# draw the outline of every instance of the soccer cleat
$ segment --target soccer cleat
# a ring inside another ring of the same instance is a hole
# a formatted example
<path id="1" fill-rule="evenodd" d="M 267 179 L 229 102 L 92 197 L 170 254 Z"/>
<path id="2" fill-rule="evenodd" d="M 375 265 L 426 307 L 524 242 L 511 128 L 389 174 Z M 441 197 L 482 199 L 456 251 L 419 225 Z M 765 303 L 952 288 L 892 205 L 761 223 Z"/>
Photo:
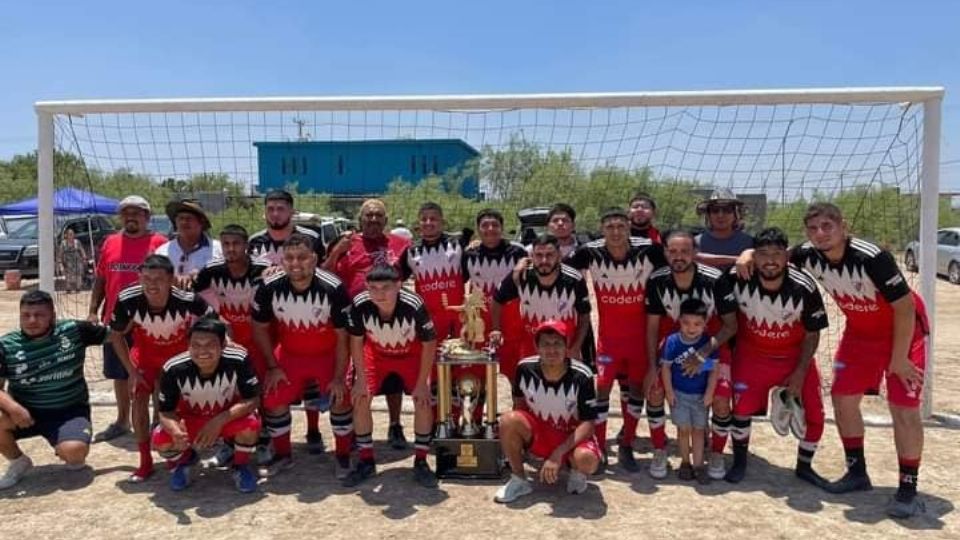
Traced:
<path id="1" fill-rule="evenodd" d="M 237 490 L 242 493 L 254 493 L 257 489 L 257 476 L 249 465 L 234 466 L 232 475 Z"/>
<path id="2" fill-rule="evenodd" d="M 872 490 L 872 484 L 868 475 L 864 473 L 855 473 L 848 470 L 846 474 L 838 481 L 827 484 L 824 489 L 830 493 L 835 494 L 841 494 L 856 491 L 867 491 Z"/>
<path id="3" fill-rule="evenodd" d="M 618 462 L 623 469 L 631 473 L 639 471 L 639 466 L 635 459 L 632 448 L 621 444 L 618 448 Z"/>
<path id="4" fill-rule="evenodd" d="M 259 476 L 268 478 L 276 475 L 282 471 L 292 468 L 294 463 L 291 456 L 283 456 L 275 455 L 268 463 L 259 467 L 258 472 Z"/>
<path id="5" fill-rule="evenodd" d="M 789 426 L 791 432 L 796 439 L 802 441 L 805 436 L 806 430 L 805 413 L 800 399 L 792 395 L 788 397 L 788 405 L 792 411 Z"/>
<path id="6" fill-rule="evenodd" d="M 352 469 L 350 456 L 344 456 L 338 455 L 336 458 L 335 478 L 342 481 L 349 475 Z"/>
<path id="7" fill-rule="evenodd" d="M 390 425 L 388 432 L 388 441 L 391 447 L 396 450 L 404 450 L 408 448 L 408 442 L 403 431 L 403 426 L 399 424 Z"/>
<path id="8" fill-rule="evenodd" d="M 669 466 L 666 451 L 662 449 L 655 449 L 652 460 L 649 467 L 649 472 L 650 476 L 656 479 L 663 479 L 667 477 Z"/>
<path id="9" fill-rule="evenodd" d="M 325 445 L 321 433 L 317 432 L 308 432 L 306 436 L 307 449 L 309 454 L 314 455 L 319 455 L 325 453 Z"/>
<path id="10" fill-rule="evenodd" d="M 524 496 L 530 494 L 533 490 L 531 483 L 523 477 L 512 474 L 507 483 L 499 488 L 494 495 L 494 501 L 498 503 L 511 503 Z"/>
<path id="11" fill-rule="evenodd" d="M 708 468 L 707 472 L 711 479 L 716 480 L 723 480 L 726 473 L 725 464 L 723 454 L 719 453 L 711 453 L 709 459 Z"/>
<path id="12" fill-rule="evenodd" d="M 806 462 L 798 461 L 795 470 L 795 475 L 799 478 L 821 489 L 826 490 L 830 482 L 813 470 L 811 464 Z"/>
<path id="13" fill-rule="evenodd" d="M 359 461 L 354 469 L 343 479 L 342 484 L 345 487 L 355 487 L 376 474 L 376 466 L 374 461 Z"/>
<path id="14" fill-rule="evenodd" d="M 217 448 L 214 454 L 208 458 L 201 461 L 201 466 L 204 468 L 211 468 L 222 469 L 228 467 L 232 462 L 234 455 L 234 448 L 230 445 L 226 443 L 221 443 Z"/>
<path id="15" fill-rule="evenodd" d="M 254 453 L 253 460 L 257 465 L 266 465 L 272 460 L 274 455 L 272 449 L 268 443 L 264 445 L 258 445 Z"/>
<path id="16" fill-rule="evenodd" d="M 793 413 L 793 409 L 790 404 L 790 397 L 787 388 L 783 387 L 776 387 L 771 392 L 770 400 L 771 406 L 770 415 L 770 421 L 773 428 L 776 433 L 781 436 L 786 436 L 790 431 L 791 418 Z"/>
<path id="17" fill-rule="evenodd" d="M 173 468 L 169 481 L 169 486 L 172 491 L 181 491 L 187 488 L 191 482 L 191 465 L 184 463 L 176 466 Z"/>
<path id="18" fill-rule="evenodd" d="M 436 476 L 429 466 L 425 459 L 419 459 L 414 462 L 413 472 L 414 480 L 423 487 L 428 488 L 436 488 L 438 485 L 438 481 Z"/>
<path id="19" fill-rule="evenodd" d="M 22 454 L 20 457 L 9 461 L 7 468 L 4 474 L 0 479 L 0 490 L 9 488 L 17 484 L 33 466 L 32 460 L 26 454 Z"/>
<path id="20" fill-rule="evenodd" d="M 892 498 L 886 507 L 886 512 L 888 516 L 898 519 L 907 519 L 925 512 L 925 504 L 915 495 L 907 497 L 902 497 L 898 495 Z"/>
<path id="21" fill-rule="evenodd" d="M 588 486 L 586 475 L 578 471 L 572 470 L 569 475 L 566 487 L 567 494 L 580 494 L 586 491 Z"/>

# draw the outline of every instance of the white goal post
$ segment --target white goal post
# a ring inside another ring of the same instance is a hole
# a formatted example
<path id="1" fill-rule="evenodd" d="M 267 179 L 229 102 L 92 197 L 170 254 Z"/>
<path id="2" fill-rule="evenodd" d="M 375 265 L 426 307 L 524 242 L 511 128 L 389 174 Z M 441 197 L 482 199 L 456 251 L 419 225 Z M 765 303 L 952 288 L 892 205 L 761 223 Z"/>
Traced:
<path id="1" fill-rule="evenodd" d="M 288 111 L 294 112 L 389 111 L 507 111 L 516 109 L 575 110 L 622 108 L 771 106 L 807 104 L 828 105 L 909 104 L 922 106 L 923 126 L 919 162 L 919 289 L 931 314 L 931 344 L 927 365 L 924 417 L 931 416 L 934 367 L 933 350 L 934 315 L 936 310 L 936 234 L 938 223 L 939 162 L 940 158 L 942 87 L 879 87 L 875 88 L 837 88 L 608 93 L 483 95 L 387 96 L 161 99 L 44 101 L 34 104 L 38 119 L 38 137 L 39 257 L 40 289 L 53 292 L 55 288 L 54 156 L 57 150 L 56 117 L 80 118 L 100 114 L 210 113 Z"/>

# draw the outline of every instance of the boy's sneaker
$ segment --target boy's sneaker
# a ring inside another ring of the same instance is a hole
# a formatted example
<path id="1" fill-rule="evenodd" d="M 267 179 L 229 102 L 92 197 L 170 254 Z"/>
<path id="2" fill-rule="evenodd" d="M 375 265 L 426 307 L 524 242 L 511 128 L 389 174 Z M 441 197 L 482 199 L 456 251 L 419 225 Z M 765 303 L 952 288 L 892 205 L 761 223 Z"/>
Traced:
<path id="1" fill-rule="evenodd" d="M 726 473 L 725 463 L 723 454 L 719 453 L 711 453 L 708 462 L 708 474 L 712 480 L 722 480 Z"/>
<path id="2" fill-rule="evenodd" d="M 414 480 L 423 487 L 428 488 L 436 488 L 438 485 L 438 481 L 436 476 L 429 466 L 425 459 L 419 459 L 414 462 L 413 472 Z"/>
<path id="3" fill-rule="evenodd" d="M 669 467 L 667 458 L 666 451 L 661 449 L 655 449 L 654 451 L 653 458 L 649 467 L 649 472 L 650 476 L 656 479 L 663 479 L 667 477 Z"/>
<path id="4" fill-rule="evenodd" d="M 686 462 L 682 462 L 680 467 L 678 471 L 678 478 L 683 481 L 689 481 L 695 479 L 694 470 L 691 464 Z"/>
<path id="5" fill-rule="evenodd" d="M 580 472 L 572 470 L 569 475 L 566 487 L 567 494 L 580 494 L 586 491 L 588 486 L 587 481 L 587 476 Z"/>
<path id="6" fill-rule="evenodd" d="M 263 465 L 258 468 L 258 473 L 260 477 L 272 477 L 284 470 L 292 468 L 294 463 L 291 456 L 283 456 L 275 455 L 267 464 Z"/>
<path id="7" fill-rule="evenodd" d="M 325 446 L 321 432 L 308 432 L 306 436 L 307 449 L 309 454 L 315 455 L 325 454 Z"/>
<path id="8" fill-rule="evenodd" d="M 256 491 L 257 487 L 257 476 L 248 464 L 234 467 L 233 474 L 233 479 L 237 490 L 242 493 L 252 493 Z"/>
<path id="9" fill-rule="evenodd" d="M 353 470 L 343 479 L 342 484 L 345 487 L 355 487 L 376 474 L 376 466 L 374 461 L 369 461 L 363 460 L 358 462 Z"/>
<path id="10" fill-rule="evenodd" d="M 4 474 L 0 479 L 0 490 L 9 488 L 17 484 L 33 466 L 32 460 L 26 454 L 22 454 L 21 456 L 13 460 L 9 461 L 7 468 Z"/>
<path id="11" fill-rule="evenodd" d="M 533 488 L 530 482 L 524 478 L 511 473 L 511 476 L 507 483 L 498 489 L 494 497 L 494 501 L 500 503 L 510 503 L 532 492 Z"/>
<path id="12" fill-rule="evenodd" d="M 790 403 L 790 397 L 786 387 L 775 387 L 771 392 L 770 400 L 771 406 L 770 415 L 770 421 L 773 428 L 776 433 L 781 436 L 786 436 L 790 431 L 791 420 L 793 409 Z"/>

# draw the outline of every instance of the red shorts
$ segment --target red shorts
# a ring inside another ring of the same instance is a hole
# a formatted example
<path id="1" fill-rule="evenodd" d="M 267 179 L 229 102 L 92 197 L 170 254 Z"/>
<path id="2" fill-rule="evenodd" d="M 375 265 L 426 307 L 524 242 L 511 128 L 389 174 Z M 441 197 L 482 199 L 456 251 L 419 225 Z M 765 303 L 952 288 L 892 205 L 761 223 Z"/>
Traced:
<path id="1" fill-rule="evenodd" d="M 411 396 L 416 386 L 420 371 L 421 357 L 391 357 L 384 359 L 380 359 L 365 351 L 364 356 L 364 367 L 367 390 L 371 396 L 391 393 L 400 388 L 384 388 L 384 383 L 389 379 L 396 379 L 401 386 L 404 393 Z"/>
<path id="2" fill-rule="evenodd" d="M 322 392 L 326 391 L 328 385 L 332 382 L 335 371 L 335 353 L 330 352 L 312 357 L 293 357 L 289 355 L 282 355 L 276 360 L 285 373 L 289 382 L 281 382 L 263 396 L 263 405 L 265 409 L 276 409 L 285 407 L 300 400 L 308 383 L 314 383 Z"/>
<path id="3" fill-rule="evenodd" d="M 152 358 L 148 356 L 142 356 L 136 348 L 132 348 L 130 358 L 132 363 L 140 372 L 144 379 L 144 385 L 137 388 L 135 392 L 139 395 L 148 395 L 152 394 L 160 377 L 164 365 L 169 358 Z"/>
<path id="4" fill-rule="evenodd" d="M 220 433 L 221 437 L 225 440 L 230 441 L 239 433 L 246 431 L 259 433 L 261 424 L 259 418 L 255 413 L 230 421 L 225 424 Z M 212 416 L 182 416 L 183 421 L 186 425 L 188 440 L 192 443 L 201 429 L 211 420 Z M 171 435 L 163 429 L 162 424 L 154 428 L 151 439 L 153 447 L 162 447 L 172 445 L 174 441 Z"/>
<path id="5" fill-rule="evenodd" d="M 732 368 L 734 399 L 733 413 L 738 416 L 758 416 L 766 414 L 770 391 L 776 386 L 785 386 L 790 375 L 797 365 L 797 357 L 773 357 L 741 349 L 734 359 Z M 807 422 L 809 426 L 811 419 L 824 416 L 820 377 L 814 359 L 811 363 L 806 375 L 801 392 L 801 400 L 808 417 Z"/>
<path id="6" fill-rule="evenodd" d="M 499 372 L 507 378 L 512 384 L 516 375 L 516 369 L 519 361 L 523 358 L 520 353 L 520 344 L 519 340 L 507 340 L 505 339 L 501 347 L 497 349 L 496 354 L 498 361 Z"/>
<path id="7" fill-rule="evenodd" d="M 596 365 L 597 369 L 597 387 L 608 389 L 612 387 L 614 380 L 625 380 L 632 385 L 642 384 L 649 368 L 647 356 L 645 348 L 631 343 L 632 339 L 628 337 L 620 339 L 613 343 L 609 340 L 600 340 L 598 344 Z"/>
<path id="8" fill-rule="evenodd" d="M 733 395 L 732 370 L 732 354 L 730 348 L 726 345 L 722 345 L 718 352 L 718 361 L 715 365 L 718 374 L 714 397 L 729 400 Z"/>
<path id="9" fill-rule="evenodd" d="M 532 434 L 532 438 L 527 447 L 528 454 L 541 459 L 547 459 L 559 445 L 566 441 L 570 434 L 556 429 L 542 422 L 531 412 L 522 409 L 513 411 L 520 414 L 528 425 Z M 597 459 L 601 461 L 602 455 L 599 446 L 595 437 L 591 437 L 576 446 L 574 450 L 579 449 L 585 450 L 595 455 Z M 569 462 L 573 449 L 563 456 L 563 463 Z"/>

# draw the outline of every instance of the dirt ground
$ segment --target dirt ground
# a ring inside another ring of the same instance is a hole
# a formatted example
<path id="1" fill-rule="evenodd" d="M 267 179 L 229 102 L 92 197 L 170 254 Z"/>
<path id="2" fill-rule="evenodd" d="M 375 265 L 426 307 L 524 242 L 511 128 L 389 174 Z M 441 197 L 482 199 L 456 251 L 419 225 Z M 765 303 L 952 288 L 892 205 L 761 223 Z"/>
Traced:
<path id="1" fill-rule="evenodd" d="M 794 479 L 795 442 L 777 437 L 765 421 L 754 423 L 748 479 L 737 487 L 719 481 L 704 487 L 678 481 L 674 475 L 663 481 L 652 480 L 644 471 L 629 475 L 615 465 L 615 448 L 611 467 L 581 496 L 567 496 L 560 487 L 538 485 L 533 494 L 506 508 L 491 501 L 499 481 L 444 481 L 436 491 L 419 488 L 410 478 L 411 453 L 393 451 L 378 442 L 379 476 L 358 489 L 342 489 L 334 479 L 331 456 L 309 456 L 301 444 L 295 444 L 296 468 L 261 484 L 258 494 L 237 495 L 226 471 L 203 471 L 186 493 L 174 494 L 167 489 L 167 472 L 160 471 L 147 483 L 134 486 L 123 482 L 137 461 L 131 438 L 94 445 L 89 460 L 92 468 L 78 472 L 65 471 L 42 439 L 31 439 L 22 444 L 37 466 L 16 488 L 0 493 L 0 511 L 5 517 L 1 538 L 115 538 L 238 538 L 301 538 L 306 534 L 335 538 L 406 538 L 444 535 L 453 538 L 519 537 L 523 538 L 620 537 L 639 534 L 646 538 L 841 538 L 960 538 L 960 521 L 954 508 L 960 489 L 951 479 L 955 458 L 960 457 L 958 430 L 933 421 L 928 427 L 920 483 L 927 514 L 904 523 L 886 518 L 881 509 L 896 488 L 896 456 L 882 398 L 868 398 L 866 408 L 876 426 L 868 428 L 866 450 L 875 490 L 859 494 L 833 497 Z M 952 332 L 960 331 L 960 288 L 941 281 L 938 286 L 934 411 L 951 415 L 960 413 L 960 345 Z M 91 353 L 87 372 L 93 394 L 95 431 L 104 428 L 113 417 L 110 386 L 100 375 L 99 353 Z M 828 478 L 841 476 L 844 456 L 833 423 L 829 423 L 814 464 Z M 0 291 L 0 330 L 15 329 L 17 292 Z M 61 315 L 85 313 L 86 296 L 60 297 Z M 644 469 L 651 456 L 647 438 L 638 443 L 640 464 Z M 386 414 L 377 412 L 375 439 L 385 439 Z M 302 441 L 303 415 L 295 412 L 294 441 Z M 829 380 L 829 339 L 819 361 Z M 333 443 L 325 417 L 321 424 L 328 442 Z M 612 435 L 621 421 L 615 416 L 608 427 Z M 403 420 L 411 437 L 412 416 Z M 640 434 L 646 434 L 645 422 L 641 422 Z M 508 395 L 502 383 L 500 397 Z"/>

